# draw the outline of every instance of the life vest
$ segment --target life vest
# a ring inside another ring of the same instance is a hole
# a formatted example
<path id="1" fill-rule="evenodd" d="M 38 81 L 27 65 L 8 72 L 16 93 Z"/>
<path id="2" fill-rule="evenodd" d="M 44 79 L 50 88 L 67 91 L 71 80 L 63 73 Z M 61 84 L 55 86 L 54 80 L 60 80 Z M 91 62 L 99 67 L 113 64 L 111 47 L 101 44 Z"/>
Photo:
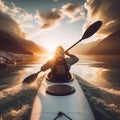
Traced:
<path id="1" fill-rule="evenodd" d="M 55 79 L 59 79 L 60 77 L 60 79 L 65 78 L 67 77 L 69 73 L 69 69 L 65 60 L 65 58 L 58 58 L 60 59 L 56 59 L 51 72 L 52 72 L 52 74 Z"/>

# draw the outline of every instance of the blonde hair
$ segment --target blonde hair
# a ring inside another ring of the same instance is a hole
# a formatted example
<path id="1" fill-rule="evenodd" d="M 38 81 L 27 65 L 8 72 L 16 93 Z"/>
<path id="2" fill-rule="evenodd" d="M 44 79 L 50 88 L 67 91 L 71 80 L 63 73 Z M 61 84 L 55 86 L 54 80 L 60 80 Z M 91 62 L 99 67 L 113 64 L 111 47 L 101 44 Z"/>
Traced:
<path id="1" fill-rule="evenodd" d="M 64 54 L 64 48 L 62 46 L 58 46 L 56 49 L 55 54 L 55 58 L 64 58 L 65 57 Z"/>

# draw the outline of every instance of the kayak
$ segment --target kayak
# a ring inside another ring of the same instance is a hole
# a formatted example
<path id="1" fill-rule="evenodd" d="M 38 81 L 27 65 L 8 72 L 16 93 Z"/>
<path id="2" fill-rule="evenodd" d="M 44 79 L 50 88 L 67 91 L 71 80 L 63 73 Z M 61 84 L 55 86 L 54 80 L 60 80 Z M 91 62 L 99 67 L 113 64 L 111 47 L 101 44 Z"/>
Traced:
<path id="1" fill-rule="evenodd" d="M 67 80 L 51 80 L 51 77 L 50 79 L 49 74 L 46 74 L 44 78 L 41 82 L 39 89 L 34 101 L 32 110 L 30 120 L 95 120 L 91 109 L 87 100 L 82 89 L 81 88 L 76 78 L 71 74 L 70 73 L 70 78 Z"/>

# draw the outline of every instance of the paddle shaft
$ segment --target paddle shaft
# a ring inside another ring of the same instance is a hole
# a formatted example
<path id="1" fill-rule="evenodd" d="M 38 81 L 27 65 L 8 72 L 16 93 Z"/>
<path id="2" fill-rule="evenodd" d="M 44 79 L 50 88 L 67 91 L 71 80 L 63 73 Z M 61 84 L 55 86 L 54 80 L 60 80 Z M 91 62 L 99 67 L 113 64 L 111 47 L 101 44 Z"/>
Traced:
<path id="1" fill-rule="evenodd" d="M 38 74 L 43 71 L 41 70 L 36 73 Z"/>
<path id="2" fill-rule="evenodd" d="M 66 50 L 64 51 L 68 51 L 81 41 L 83 40 L 83 38 L 81 39 L 74 44 Z"/>

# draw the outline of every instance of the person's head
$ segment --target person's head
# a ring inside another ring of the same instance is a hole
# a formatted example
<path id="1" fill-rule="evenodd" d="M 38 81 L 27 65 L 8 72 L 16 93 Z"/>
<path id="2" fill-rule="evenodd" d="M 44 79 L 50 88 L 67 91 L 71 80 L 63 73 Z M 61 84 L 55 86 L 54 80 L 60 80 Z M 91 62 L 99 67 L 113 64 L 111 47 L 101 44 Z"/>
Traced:
<path id="1" fill-rule="evenodd" d="M 64 58 L 64 48 L 62 46 L 58 46 L 56 49 L 55 54 L 55 58 Z"/>

